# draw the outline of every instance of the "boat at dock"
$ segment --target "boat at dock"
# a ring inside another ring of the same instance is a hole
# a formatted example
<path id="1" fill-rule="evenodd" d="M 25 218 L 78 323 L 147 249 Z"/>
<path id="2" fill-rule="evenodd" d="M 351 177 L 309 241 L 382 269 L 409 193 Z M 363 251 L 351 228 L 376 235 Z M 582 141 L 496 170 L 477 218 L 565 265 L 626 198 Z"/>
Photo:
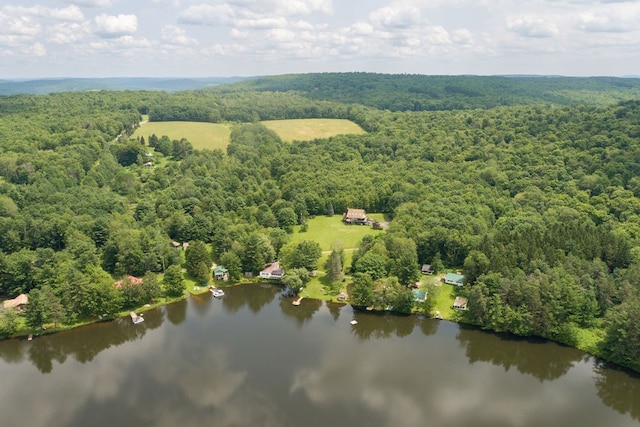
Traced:
<path id="1" fill-rule="evenodd" d="M 141 315 L 137 315 L 134 311 L 130 312 L 130 316 L 132 320 L 133 323 L 136 324 L 142 323 L 144 320 L 144 319 Z"/>
<path id="2" fill-rule="evenodd" d="M 223 290 L 219 288 L 211 288 L 210 291 L 215 298 L 222 298 L 225 294 Z"/>

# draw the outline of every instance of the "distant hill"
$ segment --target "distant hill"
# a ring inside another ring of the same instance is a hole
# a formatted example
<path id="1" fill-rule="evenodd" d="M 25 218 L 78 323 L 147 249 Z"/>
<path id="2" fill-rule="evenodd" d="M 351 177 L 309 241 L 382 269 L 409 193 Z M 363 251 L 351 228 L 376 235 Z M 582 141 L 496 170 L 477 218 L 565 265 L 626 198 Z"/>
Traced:
<path id="1" fill-rule="evenodd" d="M 24 80 L 0 80 L 0 95 L 31 94 L 44 94 L 58 92 L 102 90 L 118 91 L 127 90 L 141 90 L 174 92 L 179 91 L 200 89 L 212 86 L 237 82 L 245 79 L 241 77 L 212 77 L 210 78 L 67 78 Z"/>
<path id="2" fill-rule="evenodd" d="M 295 91 L 309 98 L 361 104 L 385 110 L 399 111 L 452 110 L 462 109 L 489 108 L 500 106 L 534 104 L 574 105 L 578 104 L 605 105 L 632 99 L 640 99 L 640 78 L 536 76 L 453 76 L 399 75 L 368 73 L 316 73 L 258 77 L 231 84 L 217 87 L 214 91 Z"/>

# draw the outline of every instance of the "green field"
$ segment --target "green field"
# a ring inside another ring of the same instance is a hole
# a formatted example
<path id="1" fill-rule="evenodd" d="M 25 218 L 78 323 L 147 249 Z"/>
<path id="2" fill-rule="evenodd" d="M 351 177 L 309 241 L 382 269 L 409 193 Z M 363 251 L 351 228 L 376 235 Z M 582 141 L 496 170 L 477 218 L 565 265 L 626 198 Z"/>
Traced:
<path id="1" fill-rule="evenodd" d="M 342 271 L 347 271 L 350 267 L 354 252 L 365 235 L 374 235 L 384 232 L 365 225 L 347 225 L 342 222 L 342 215 L 338 214 L 331 217 L 319 216 L 308 220 L 308 228 L 306 232 L 300 232 L 300 226 L 296 226 L 290 240 L 295 243 L 305 240 L 315 241 L 319 243 L 323 253 L 318 263 L 320 269 L 317 276 L 312 278 L 301 295 L 305 297 L 312 298 L 337 301 L 337 292 L 330 294 L 328 288 L 330 282 L 323 269 L 324 264 L 329 256 L 331 248 L 334 242 L 339 241 L 345 252 L 345 264 Z M 366 214 L 371 218 L 380 221 L 384 220 L 383 214 Z M 340 291 L 346 291 L 346 280 Z"/>
<path id="2" fill-rule="evenodd" d="M 230 125 L 223 124 L 196 122 L 186 122 L 173 121 L 169 122 L 148 122 L 144 123 L 134 132 L 133 137 L 136 138 L 142 136 L 147 142 L 150 135 L 154 134 L 159 137 L 165 135 L 172 139 L 178 139 L 185 138 L 192 144 L 195 149 L 221 149 L 225 151 L 230 139 Z"/>
<path id="3" fill-rule="evenodd" d="M 363 225 L 348 225 L 343 223 L 341 213 L 330 217 L 326 216 L 319 216 L 308 220 L 308 228 L 306 232 L 299 232 L 301 226 L 296 226 L 292 235 L 291 241 L 296 242 L 307 240 L 315 241 L 320 244 L 322 251 L 330 251 L 333 242 L 339 240 L 346 252 L 350 252 L 357 248 L 362 238 L 368 234 L 376 234 L 382 232 L 379 230 L 374 230 L 372 227 Z M 384 220 L 383 214 L 369 214 L 368 212 L 367 217 L 380 221 Z"/>
<path id="4" fill-rule="evenodd" d="M 318 138 L 326 138 L 337 135 L 346 134 L 363 134 L 366 132 L 356 124 L 348 120 L 340 119 L 292 119 L 290 120 L 274 120 L 260 122 L 266 127 L 277 133 L 283 141 L 287 142 L 312 140 Z"/>

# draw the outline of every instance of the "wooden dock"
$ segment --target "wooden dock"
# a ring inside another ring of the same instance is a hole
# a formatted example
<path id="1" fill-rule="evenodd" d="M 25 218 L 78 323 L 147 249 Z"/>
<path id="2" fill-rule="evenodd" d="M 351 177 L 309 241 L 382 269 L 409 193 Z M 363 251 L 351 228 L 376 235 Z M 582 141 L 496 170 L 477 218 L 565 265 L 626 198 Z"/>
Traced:
<path id="1" fill-rule="evenodd" d="M 304 297 L 300 297 L 298 298 L 291 303 L 295 306 L 299 306 Z"/>

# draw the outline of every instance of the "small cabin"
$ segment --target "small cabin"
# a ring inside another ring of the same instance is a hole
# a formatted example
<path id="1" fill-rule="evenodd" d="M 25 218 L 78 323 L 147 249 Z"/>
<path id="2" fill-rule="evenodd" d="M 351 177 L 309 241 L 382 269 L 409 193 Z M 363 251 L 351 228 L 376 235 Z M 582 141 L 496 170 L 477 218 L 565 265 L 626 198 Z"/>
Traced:
<path id="1" fill-rule="evenodd" d="M 422 274 L 431 275 L 434 273 L 434 272 L 430 264 L 423 264 L 421 270 Z"/>
<path id="2" fill-rule="evenodd" d="M 460 296 L 456 297 L 453 304 L 453 308 L 459 310 L 466 310 L 468 305 L 468 301 L 467 298 L 464 298 Z"/>
<path id="3" fill-rule="evenodd" d="M 444 282 L 448 284 L 451 284 L 457 286 L 463 286 L 464 282 L 464 275 L 456 273 L 447 273 L 444 278 Z"/>

